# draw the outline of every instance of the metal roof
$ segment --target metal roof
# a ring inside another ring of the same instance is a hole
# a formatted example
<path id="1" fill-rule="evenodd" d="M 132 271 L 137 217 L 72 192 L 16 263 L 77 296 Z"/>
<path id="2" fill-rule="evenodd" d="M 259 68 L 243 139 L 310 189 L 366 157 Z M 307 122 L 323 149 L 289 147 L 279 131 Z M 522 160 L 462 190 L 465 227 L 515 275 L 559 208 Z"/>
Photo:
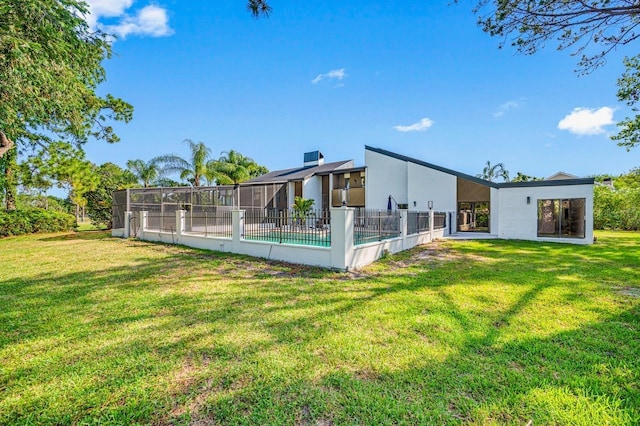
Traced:
<path id="1" fill-rule="evenodd" d="M 564 179 L 558 180 L 548 180 L 521 182 L 506 182 L 500 183 L 492 182 L 446 168 L 409 157 L 382 149 L 370 147 L 365 145 L 365 149 L 374 152 L 400 160 L 416 164 L 449 174 L 486 186 L 497 188 L 532 187 L 554 186 L 573 185 L 578 185 L 593 184 L 595 179 L 591 178 Z"/>
<path id="2" fill-rule="evenodd" d="M 449 174 L 486 186 L 497 188 L 499 187 L 499 183 L 492 182 L 469 175 L 426 162 L 389 151 L 383 149 L 370 147 L 365 145 L 365 150 L 371 151 L 403 161 L 409 162 L 429 168 Z"/>
<path id="3" fill-rule="evenodd" d="M 243 182 L 243 184 L 276 183 L 281 183 L 291 181 L 303 180 L 304 179 L 320 173 L 330 173 L 353 162 L 351 160 L 327 163 L 317 166 L 310 166 L 288 169 L 274 171 L 250 180 Z"/>
<path id="4" fill-rule="evenodd" d="M 499 184 L 499 188 L 528 187 L 556 186 L 573 185 L 577 185 L 594 184 L 595 178 L 578 178 L 576 179 L 545 180 L 534 181 L 520 182 L 505 182 Z"/>
<path id="5" fill-rule="evenodd" d="M 350 173 L 361 172 L 366 170 L 366 166 L 359 166 L 361 167 L 345 168 L 341 168 L 336 170 L 320 172 L 316 173 L 316 175 L 327 175 L 331 173 L 337 172 L 342 173 Z"/>

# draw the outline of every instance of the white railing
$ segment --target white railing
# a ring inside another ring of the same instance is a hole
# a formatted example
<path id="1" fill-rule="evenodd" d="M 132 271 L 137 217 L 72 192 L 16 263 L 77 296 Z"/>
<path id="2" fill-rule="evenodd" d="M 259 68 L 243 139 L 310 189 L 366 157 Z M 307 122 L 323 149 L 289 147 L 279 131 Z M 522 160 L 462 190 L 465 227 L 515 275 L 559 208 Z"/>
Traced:
<path id="1" fill-rule="evenodd" d="M 408 222 L 410 216 L 405 209 L 384 215 L 385 222 L 393 223 L 382 226 L 382 215 L 359 216 L 354 208 L 333 208 L 328 216 L 315 217 L 314 227 L 302 232 L 297 228 L 285 238 L 276 238 L 255 239 L 255 233 L 249 231 L 257 219 L 243 210 L 231 210 L 230 217 L 222 215 L 211 222 L 208 215 L 204 221 L 206 232 L 197 232 L 202 224 L 184 210 L 178 210 L 172 215 L 149 212 L 126 212 L 124 222 L 126 228 L 113 230 L 113 235 L 128 237 L 134 236 L 144 240 L 166 242 L 186 245 L 191 247 L 230 252 L 302 264 L 345 270 L 361 267 L 374 262 L 386 253 L 394 253 L 414 247 L 445 235 L 447 227 L 443 220 L 434 220 L 435 215 L 445 219 L 447 214 L 430 212 L 428 219 L 423 218 L 409 233 Z M 358 239 L 363 217 L 368 221 L 378 220 L 378 231 L 393 229 L 393 233 L 386 233 L 383 238 L 377 238 L 370 241 Z M 208 232 L 210 223 L 220 227 L 224 232 Z M 433 224 L 437 224 L 442 227 L 436 230 Z M 315 232 L 312 238 L 308 235 L 311 231 Z M 292 240 L 299 235 L 299 241 Z M 300 221 L 290 223 L 299 225 Z"/>

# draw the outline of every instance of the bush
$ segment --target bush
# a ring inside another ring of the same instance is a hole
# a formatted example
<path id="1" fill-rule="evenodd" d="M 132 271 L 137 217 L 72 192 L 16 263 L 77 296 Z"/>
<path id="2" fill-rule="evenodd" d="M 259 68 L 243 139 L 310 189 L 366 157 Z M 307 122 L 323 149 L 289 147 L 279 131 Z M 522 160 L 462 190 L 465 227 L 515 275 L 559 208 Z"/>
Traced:
<path id="1" fill-rule="evenodd" d="M 75 218 L 70 214 L 36 208 L 22 209 L 12 211 L 0 211 L 0 237 L 36 233 L 42 233 L 66 231 L 73 229 L 75 225 Z"/>
<path id="2" fill-rule="evenodd" d="M 628 230 L 636 230 L 640 229 L 640 188 L 627 188 L 614 191 L 605 187 L 596 186 L 594 193 L 594 229 L 601 229 Z"/>

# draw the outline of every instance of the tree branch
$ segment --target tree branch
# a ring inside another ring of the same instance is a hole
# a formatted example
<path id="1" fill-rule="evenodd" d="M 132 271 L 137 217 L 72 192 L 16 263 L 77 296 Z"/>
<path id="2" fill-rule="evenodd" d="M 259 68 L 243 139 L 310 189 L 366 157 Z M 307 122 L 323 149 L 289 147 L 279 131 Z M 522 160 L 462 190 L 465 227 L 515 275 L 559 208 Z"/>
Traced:
<path id="1" fill-rule="evenodd" d="M 9 139 L 5 134 L 4 132 L 0 131 L 0 157 L 1 159 L 4 155 L 6 153 L 15 146 L 14 142 Z"/>

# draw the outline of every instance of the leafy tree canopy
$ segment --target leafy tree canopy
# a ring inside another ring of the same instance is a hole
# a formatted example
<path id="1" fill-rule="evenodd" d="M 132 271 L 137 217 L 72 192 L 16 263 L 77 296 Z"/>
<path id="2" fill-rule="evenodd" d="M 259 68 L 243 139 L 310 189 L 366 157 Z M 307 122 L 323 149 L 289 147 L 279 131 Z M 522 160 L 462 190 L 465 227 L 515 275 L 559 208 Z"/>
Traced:
<path id="1" fill-rule="evenodd" d="M 144 187 L 155 186 L 162 178 L 162 172 L 158 159 L 153 159 L 145 162 L 144 160 L 138 159 L 126 161 L 127 168 L 136 178 L 139 183 Z"/>
<path id="2" fill-rule="evenodd" d="M 0 131 L 10 140 L 37 143 L 50 142 L 52 134 L 81 144 L 91 137 L 115 142 L 119 139 L 106 121 L 110 119 L 129 121 L 132 116 L 132 106 L 110 95 L 101 98 L 95 92 L 96 87 L 105 80 L 106 74 L 101 64 L 103 60 L 111 56 L 111 46 L 105 34 L 90 29 L 84 18 L 88 11 L 86 3 L 76 0 L 3 0 L 0 4 L 0 60 L 3 65 L 0 69 L 0 97 L 4 100 L 0 105 Z"/>
<path id="3" fill-rule="evenodd" d="M 109 120 L 129 121 L 132 117 L 132 105 L 110 95 L 98 96 L 95 91 L 98 85 L 105 81 L 106 74 L 101 62 L 111 56 L 111 47 L 106 34 L 90 29 L 84 17 L 88 12 L 88 4 L 79 0 L 1 0 L 0 5 L 0 120 L 0 157 L 9 156 L 5 169 L 5 188 L 7 192 L 7 208 L 15 208 L 14 202 L 16 181 L 14 176 L 17 160 L 15 145 L 25 147 L 38 145 L 44 149 L 55 140 L 67 141 L 77 145 L 85 142 L 91 137 L 117 143 L 118 138 L 109 124 Z"/>
<path id="4" fill-rule="evenodd" d="M 106 163 L 94 168 L 94 172 L 97 177 L 98 182 L 95 188 L 85 194 L 89 218 L 95 223 L 103 224 L 110 228 L 112 224 L 112 214 L 113 192 L 117 190 L 135 186 L 138 180 L 134 174 L 128 170 L 124 170 L 118 166 L 112 163 Z"/>
<path id="5" fill-rule="evenodd" d="M 543 180 L 543 178 L 540 178 L 527 175 L 520 172 L 517 172 L 516 176 L 510 181 L 513 182 L 523 182 L 536 181 Z"/>
<path id="6" fill-rule="evenodd" d="M 532 54 L 544 47 L 550 39 L 557 41 L 559 50 L 571 49 L 571 54 L 580 57 L 579 64 L 583 72 L 587 72 L 605 63 L 605 56 L 619 45 L 629 44 L 640 36 L 636 29 L 639 23 L 637 17 L 640 12 L 640 4 L 634 0 L 590 0 L 576 1 L 554 0 L 477 0 L 475 11 L 479 16 L 478 21 L 484 31 L 493 36 L 503 37 L 502 46 L 507 43 L 526 54 Z"/>
<path id="7" fill-rule="evenodd" d="M 174 154 L 155 157 L 151 162 L 161 165 L 161 175 L 167 174 L 178 173 L 181 180 L 187 180 L 193 187 L 201 186 L 202 181 L 206 178 L 208 173 L 207 164 L 211 156 L 211 150 L 202 142 L 195 142 L 189 139 L 183 141 L 189 148 L 190 152 L 188 158 L 184 158 Z"/>
<path id="8" fill-rule="evenodd" d="M 559 50 L 570 50 L 572 55 L 578 57 L 579 72 L 587 73 L 604 64 L 608 54 L 619 46 L 627 45 L 636 40 L 640 35 L 638 28 L 640 24 L 640 3 L 636 0 L 585 0 L 577 1 L 555 0 L 476 0 L 475 12 L 479 15 L 478 21 L 483 30 L 493 36 L 502 37 L 501 47 L 508 43 L 522 53 L 534 54 L 551 41 L 555 41 Z M 618 99 L 631 107 L 634 112 L 638 112 L 637 104 L 640 97 L 640 55 L 624 59 L 626 71 L 618 81 Z M 628 150 L 640 143 L 640 114 L 633 117 L 628 117 L 619 123 L 620 132 L 611 138 Z"/>
<path id="9" fill-rule="evenodd" d="M 606 180 L 611 180 L 615 189 L 640 189 L 640 167 L 633 169 L 626 173 L 620 175 L 602 174 L 594 176 L 596 182 L 602 183 Z"/>
<path id="10" fill-rule="evenodd" d="M 212 161 L 207 164 L 209 176 L 219 184 L 237 184 L 261 175 L 268 173 L 268 169 L 258 164 L 251 158 L 247 157 L 236 151 L 232 150 L 227 152 L 223 152 L 221 157 L 217 160 Z"/>
<path id="11" fill-rule="evenodd" d="M 93 164 L 87 160 L 83 151 L 66 142 L 52 142 L 46 148 L 42 149 L 35 155 L 28 158 L 22 166 L 23 176 L 27 180 L 22 184 L 26 186 L 33 185 L 42 189 L 47 189 L 54 181 L 59 188 L 66 188 L 69 192 L 69 197 L 73 204 L 80 208 L 86 205 L 85 194 L 89 191 L 95 190 L 99 183 L 99 178 L 95 173 Z"/>

